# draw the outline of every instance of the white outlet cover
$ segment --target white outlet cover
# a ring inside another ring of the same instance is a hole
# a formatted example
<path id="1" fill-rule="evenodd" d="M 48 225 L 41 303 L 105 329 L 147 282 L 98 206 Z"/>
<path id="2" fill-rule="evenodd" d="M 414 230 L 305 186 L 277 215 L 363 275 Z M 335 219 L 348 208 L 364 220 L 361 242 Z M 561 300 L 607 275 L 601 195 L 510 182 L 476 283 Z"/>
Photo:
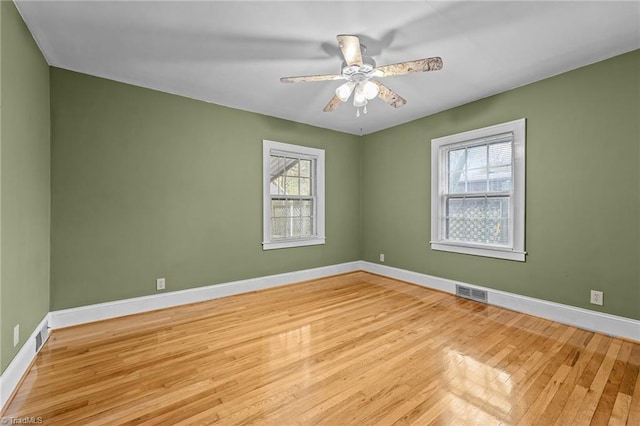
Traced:
<path id="1" fill-rule="evenodd" d="M 603 292 L 599 291 L 591 290 L 590 297 L 590 303 L 593 304 L 602 306 L 603 304 Z"/>
<path id="2" fill-rule="evenodd" d="M 13 332 L 13 345 L 14 347 L 18 345 L 20 336 L 19 325 L 18 323 L 17 325 L 15 325 Z"/>
<path id="3" fill-rule="evenodd" d="M 156 280 L 156 286 L 157 290 L 164 290 L 165 288 L 165 278 L 160 278 Z"/>
<path id="4" fill-rule="evenodd" d="M 384 254 L 380 254 L 380 262 L 384 262 L 385 260 L 385 256 Z"/>

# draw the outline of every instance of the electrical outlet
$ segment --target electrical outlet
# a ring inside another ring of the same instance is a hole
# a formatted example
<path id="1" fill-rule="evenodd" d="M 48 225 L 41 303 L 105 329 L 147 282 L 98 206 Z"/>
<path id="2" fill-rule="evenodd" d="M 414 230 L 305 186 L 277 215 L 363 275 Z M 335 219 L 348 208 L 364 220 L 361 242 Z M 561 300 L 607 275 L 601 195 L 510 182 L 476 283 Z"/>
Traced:
<path id="1" fill-rule="evenodd" d="M 591 290 L 590 295 L 590 303 L 593 304 L 602 306 L 603 304 L 603 292 L 599 291 Z"/>
<path id="2" fill-rule="evenodd" d="M 379 258 L 380 262 L 384 262 L 385 260 L 385 255 L 381 253 L 379 256 Z"/>
<path id="3" fill-rule="evenodd" d="M 18 324 L 14 326 L 13 333 L 13 345 L 14 347 L 18 345 L 20 338 L 20 333 L 19 324 Z"/>
<path id="4" fill-rule="evenodd" d="M 159 292 L 159 290 L 164 290 L 166 282 L 165 283 L 165 278 L 158 278 L 156 281 L 156 288 Z"/>

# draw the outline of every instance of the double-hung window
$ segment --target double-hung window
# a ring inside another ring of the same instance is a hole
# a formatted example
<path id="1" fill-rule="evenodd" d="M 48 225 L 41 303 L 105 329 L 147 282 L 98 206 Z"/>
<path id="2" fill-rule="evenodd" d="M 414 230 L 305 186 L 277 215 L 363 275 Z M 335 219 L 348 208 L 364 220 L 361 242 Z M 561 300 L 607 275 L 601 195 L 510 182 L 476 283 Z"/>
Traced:
<path id="1" fill-rule="evenodd" d="M 524 240 L 525 196 L 525 119 L 510 122 L 432 140 L 431 154 L 432 168 L 431 231 L 431 249 L 521 261 L 525 260 Z"/>
<path id="2" fill-rule="evenodd" d="M 263 250 L 323 244 L 325 240 L 324 221 L 324 150 L 271 141 L 263 140 Z"/>

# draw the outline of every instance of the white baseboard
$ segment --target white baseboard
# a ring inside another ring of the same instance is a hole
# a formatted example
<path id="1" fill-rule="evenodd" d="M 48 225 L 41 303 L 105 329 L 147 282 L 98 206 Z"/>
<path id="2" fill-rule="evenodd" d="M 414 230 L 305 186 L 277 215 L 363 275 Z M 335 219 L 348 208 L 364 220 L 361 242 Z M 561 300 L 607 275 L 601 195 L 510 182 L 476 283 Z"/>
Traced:
<path id="1" fill-rule="evenodd" d="M 22 378 L 29 368 L 37 353 L 36 348 L 36 335 L 45 327 L 49 320 L 49 314 L 47 314 L 25 342 L 19 351 L 5 370 L 0 377 L 0 412 L 3 410 L 5 405 L 20 382 Z M 44 345 L 47 335 L 39 349 Z"/>
<path id="2" fill-rule="evenodd" d="M 186 304 L 200 302 L 261 289 L 285 285 L 328 276 L 356 271 L 360 269 L 360 261 L 352 262 L 256 278 L 212 285 L 190 289 L 170 292 L 79 307 L 50 312 L 50 328 L 55 329 L 108 319 Z"/>
<path id="3" fill-rule="evenodd" d="M 361 261 L 360 266 L 362 270 L 415 284 L 449 293 L 455 294 L 455 288 L 456 284 L 476 289 L 487 291 L 489 304 L 551 320 L 576 327 L 636 341 L 640 341 L 640 321 L 632 319 L 599 312 L 534 298 L 475 285 L 437 277 L 410 271 L 369 262 Z"/>

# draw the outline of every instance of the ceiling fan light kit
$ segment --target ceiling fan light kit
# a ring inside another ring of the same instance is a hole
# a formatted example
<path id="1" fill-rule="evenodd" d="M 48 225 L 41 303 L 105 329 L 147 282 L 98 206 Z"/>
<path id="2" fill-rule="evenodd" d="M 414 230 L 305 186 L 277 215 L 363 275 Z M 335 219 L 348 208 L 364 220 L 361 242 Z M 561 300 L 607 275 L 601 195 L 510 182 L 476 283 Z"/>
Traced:
<path id="1" fill-rule="evenodd" d="M 339 98 L 341 102 L 345 102 L 348 100 L 352 93 L 355 87 L 355 83 L 351 82 L 346 82 L 337 88 L 335 92 L 337 97 Z"/>
<path id="2" fill-rule="evenodd" d="M 335 89 L 335 95 L 322 111 L 329 112 L 334 111 L 340 104 L 348 101 L 353 93 L 353 104 L 356 109 L 356 116 L 360 118 L 360 109 L 366 114 L 368 102 L 378 96 L 391 106 L 397 108 L 406 104 L 406 100 L 376 80 L 372 80 L 373 77 L 386 77 L 395 76 L 418 72 L 434 71 L 442 69 L 443 63 L 439 56 L 377 67 L 375 62 L 372 58 L 362 55 L 367 52 L 365 46 L 361 45 L 358 37 L 353 35 L 338 35 L 337 40 L 344 58 L 340 74 L 330 75 L 316 75 L 293 77 L 282 77 L 280 82 L 287 83 L 338 80 L 345 80 L 347 81 Z"/>

